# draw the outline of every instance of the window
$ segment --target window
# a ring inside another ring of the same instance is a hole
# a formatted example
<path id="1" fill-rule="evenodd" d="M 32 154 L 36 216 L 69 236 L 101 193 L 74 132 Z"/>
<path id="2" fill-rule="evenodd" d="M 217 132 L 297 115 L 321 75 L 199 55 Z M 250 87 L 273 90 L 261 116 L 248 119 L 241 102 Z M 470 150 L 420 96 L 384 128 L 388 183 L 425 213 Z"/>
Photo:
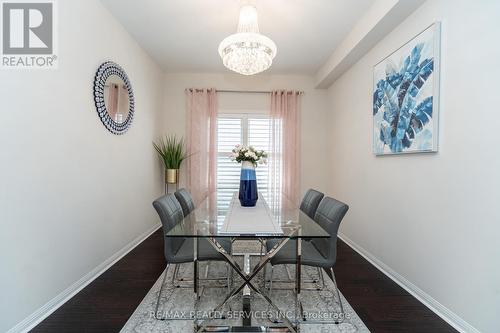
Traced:
<path id="1" fill-rule="evenodd" d="M 237 115 L 220 115 L 218 118 L 217 131 L 218 135 L 217 146 L 217 188 L 218 194 L 219 210 L 226 210 L 233 195 L 239 188 L 239 181 L 241 165 L 229 159 L 229 155 L 236 144 L 252 146 L 259 150 L 270 151 L 271 131 L 270 120 L 268 116 L 264 115 L 239 114 Z M 259 192 L 267 198 L 270 189 L 268 167 L 267 165 L 259 165 L 256 169 L 256 173 Z"/>

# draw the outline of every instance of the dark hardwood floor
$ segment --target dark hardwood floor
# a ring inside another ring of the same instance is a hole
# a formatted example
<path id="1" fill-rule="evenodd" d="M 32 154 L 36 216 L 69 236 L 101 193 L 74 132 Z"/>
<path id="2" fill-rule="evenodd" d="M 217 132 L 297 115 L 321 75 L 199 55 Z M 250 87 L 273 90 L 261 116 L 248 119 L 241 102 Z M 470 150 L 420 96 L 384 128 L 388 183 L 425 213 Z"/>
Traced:
<path id="1" fill-rule="evenodd" d="M 340 290 L 371 332 L 413 332 L 417 333 L 438 332 L 458 332 L 406 291 L 381 272 L 345 243 L 339 239 L 337 261 L 335 269 L 335 275 Z"/>
<path id="2" fill-rule="evenodd" d="M 62 332 L 66 333 L 77 332 L 118 332 L 126 322 L 135 309 L 164 270 L 166 265 L 163 253 L 163 247 L 162 230 L 160 229 L 143 242 L 90 284 L 38 325 L 31 332 Z"/>
<path id="3" fill-rule="evenodd" d="M 32 330 L 32 332 L 118 332 L 125 323 L 164 269 L 162 231 L 158 230 L 128 254 Z M 456 332 L 454 329 L 377 269 L 343 242 L 339 240 L 338 258 L 335 272 L 339 288 L 371 332 L 433 332 Z"/>

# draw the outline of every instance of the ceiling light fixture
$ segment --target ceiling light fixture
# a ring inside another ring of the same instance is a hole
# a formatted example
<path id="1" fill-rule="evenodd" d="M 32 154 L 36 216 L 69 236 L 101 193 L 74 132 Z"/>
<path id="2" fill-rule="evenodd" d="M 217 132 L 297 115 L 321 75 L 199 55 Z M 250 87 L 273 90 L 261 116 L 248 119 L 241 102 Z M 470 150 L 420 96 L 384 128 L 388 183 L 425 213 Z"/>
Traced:
<path id="1" fill-rule="evenodd" d="M 244 75 L 252 75 L 264 71 L 270 67 L 277 52 L 277 48 L 274 42 L 269 38 L 259 33 L 257 9 L 252 5 L 243 5 L 240 10 L 239 20 L 237 33 L 226 37 L 220 44 L 218 50 L 223 62 L 224 66 L 231 70 Z"/>

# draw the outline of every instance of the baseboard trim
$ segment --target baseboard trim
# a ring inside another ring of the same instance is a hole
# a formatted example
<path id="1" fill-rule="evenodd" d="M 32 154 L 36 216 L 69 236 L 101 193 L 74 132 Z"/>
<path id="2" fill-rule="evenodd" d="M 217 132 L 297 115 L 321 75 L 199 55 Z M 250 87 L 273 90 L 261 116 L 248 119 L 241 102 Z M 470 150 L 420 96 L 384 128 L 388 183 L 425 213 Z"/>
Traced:
<path id="1" fill-rule="evenodd" d="M 22 333 L 27 332 L 33 328 L 46 318 L 80 291 L 93 281 L 113 265 L 161 227 L 161 224 L 156 224 L 130 242 L 117 252 L 73 284 L 48 302 L 29 316 L 10 329 L 7 333 Z"/>
<path id="2" fill-rule="evenodd" d="M 354 250 L 367 260 L 378 269 L 387 276 L 417 299 L 432 311 L 461 333 L 480 333 L 480 331 L 475 328 L 452 311 L 443 305 L 428 294 L 409 281 L 404 277 L 392 269 L 358 244 L 353 241 L 343 233 L 339 233 L 338 237 Z"/>

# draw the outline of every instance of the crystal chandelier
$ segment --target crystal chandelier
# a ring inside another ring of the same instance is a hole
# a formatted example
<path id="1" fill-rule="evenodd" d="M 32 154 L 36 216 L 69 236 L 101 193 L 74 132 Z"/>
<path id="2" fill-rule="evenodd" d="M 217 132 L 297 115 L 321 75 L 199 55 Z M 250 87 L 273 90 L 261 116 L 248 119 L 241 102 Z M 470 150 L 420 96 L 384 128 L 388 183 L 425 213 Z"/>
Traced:
<path id="1" fill-rule="evenodd" d="M 223 62 L 224 66 L 231 70 L 244 75 L 253 75 L 268 69 L 272 64 L 273 59 L 277 52 L 276 44 L 269 38 L 259 33 L 257 9 L 252 5 L 243 5 L 240 10 L 239 20 L 237 33 L 226 37 L 220 44 L 218 50 Z"/>

